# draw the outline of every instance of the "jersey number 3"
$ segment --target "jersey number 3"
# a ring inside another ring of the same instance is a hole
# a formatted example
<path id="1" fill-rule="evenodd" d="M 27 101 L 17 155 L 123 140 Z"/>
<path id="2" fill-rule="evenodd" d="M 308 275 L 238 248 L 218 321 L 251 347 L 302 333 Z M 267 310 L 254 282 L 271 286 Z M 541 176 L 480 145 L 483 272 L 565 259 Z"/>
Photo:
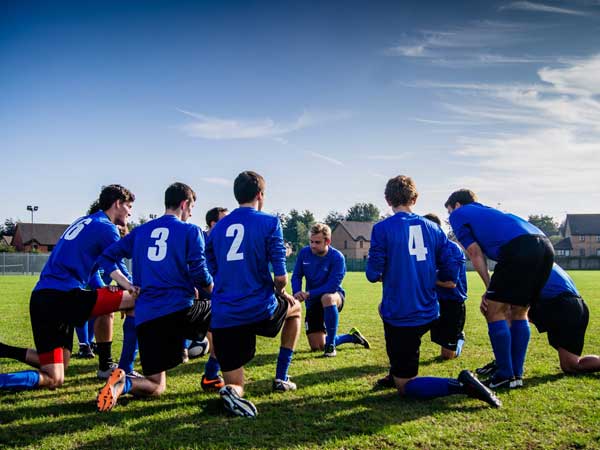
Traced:
<path id="1" fill-rule="evenodd" d="M 416 256 L 417 261 L 424 261 L 428 258 L 426 256 L 428 251 L 424 244 L 422 229 L 420 225 L 411 225 L 409 228 L 408 249 L 410 255 Z"/>
<path id="2" fill-rule="evenodd" d="M 244 256 L 243 252 L 239 252 L 240 247 L 243 239 L 245 230 L 243 224 L 232 224 L 227 228 L 226 233 L 226 237 L 234 237 L 233 241 L 229 250 L 226 256 L 227 261 L 234 261 L 243 260 Z"/>
<path id="3" fill-rule="evenodd" d="M 154 246 L 149 246 L 148 249 L 147 256 L 150 261 L 160 261 L 164 259 L 167 253 L 167 243 L 166 241 L 169 235 L 169 228 L 160 227 L 154 229 L 151 234 L 150 238 L 156 239 Z"/>

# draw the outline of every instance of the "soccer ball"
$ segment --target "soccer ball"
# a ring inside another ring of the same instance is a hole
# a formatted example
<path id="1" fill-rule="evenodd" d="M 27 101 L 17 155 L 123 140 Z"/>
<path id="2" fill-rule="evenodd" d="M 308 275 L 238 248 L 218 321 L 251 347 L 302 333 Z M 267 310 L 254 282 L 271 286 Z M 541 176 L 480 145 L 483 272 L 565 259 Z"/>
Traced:
<path id="1" fill-rule="evenodd" d="M 190 359 L 198 358 L 203 356 L 209 353 L 210 349 L 210 345 L 208 340 L 206 337 L 200 341 L 192 341 L 192 342 L 188 349 L 188 354 Z"/>

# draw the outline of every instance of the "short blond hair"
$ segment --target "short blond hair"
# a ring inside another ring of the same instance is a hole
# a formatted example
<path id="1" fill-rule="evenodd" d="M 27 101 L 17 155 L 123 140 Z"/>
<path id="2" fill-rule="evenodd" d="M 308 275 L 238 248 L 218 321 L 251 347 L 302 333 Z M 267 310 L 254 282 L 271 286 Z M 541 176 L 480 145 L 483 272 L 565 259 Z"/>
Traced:
<path id="1" fill-rule="evenodd" d="M 313 235 L 321 233 L 326 239 L 331 239 L 331 229 L 327 224 L 321 223 L 316 223 L 311 227 L 310 231 L 310 235 Z"/>

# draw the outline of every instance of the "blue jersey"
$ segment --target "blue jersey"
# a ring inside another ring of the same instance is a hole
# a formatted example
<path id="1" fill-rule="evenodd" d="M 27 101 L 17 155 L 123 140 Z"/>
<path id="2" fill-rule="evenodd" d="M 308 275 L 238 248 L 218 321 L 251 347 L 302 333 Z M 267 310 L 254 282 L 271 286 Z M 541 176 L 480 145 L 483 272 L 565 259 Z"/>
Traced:
<path id="1" fill-rule="evenodd" d="M 528 234 L 535 235 L 543 235 L 542 231 L 530 223 L 521 218 L 478 203 L 471 203 L 455 209 L 449 216 L 449 220 L 456 237 L 466 250 L 472 243 L 477 242 L 486 256 L 491 259 L 497 261 L 499 255 L 500 247 L 517 237 Z"/>
<path id="2" fill-rule="evenodd" d="M 460 246 L 454 242 L 449 240 L 449 252 L 453 260 L 459 264 L 453 264 L 454 272 L 447 274 L 451 276 L 451 280 L 456 284 L 456 288 L 445 288 L 440 286 L 436 286 L 437 295 L 439 300 L 447 300 L 460 302 L 464 302 L 467 298 L 466 260 L 464 253 Z"/>
<path id="3" fill-rule="evenodd" d="M 118 268 L 118 264 L 124 257 L 133 259 L 133 279 L 141 289 L 135 305 L 135 318 L 136 326 L 147 321 L 179 311 L 192 305 L 195 294 L 194 288 L 200 289 L 211 284 L 212 280 L 207 268 L 202 234 L 197 226 L 182 221 L 172 215 L 165 215 L 135 228 L 126 236 L 103 252 L 98 262 L 102 269 L 109 274 Z"/>
<path id="4" fill-rule="evenodd" d="M 299 251 L 291 281 L 293 293 L 302 292 L 302 277 L 306 279 L 306 291 L 310 292 L 310 296 L 306 303 L 308 309 L 313 303 L 317 299 L 323 294 L 330 293 L 341 292 L 343 296 L 345 293 L 341 284 L 346 272 L 345 261 L 344 256 L 336 249 L 330 246 L 327 253 L 323 256 L 314 255 L 308 245 Z"/>
<path id="5" fill-rule="evenodd" d="M 277 303 L 274 293 L 274 283 L 268 265 L 272 265 L 275 276 L 286 275 L 285 250 L 281 225 L 278 217 L 262 213 L 251 207 L 239 207 L 218 222 L 210 233 L 207 245 L 207 257 L 215 278 L 215 284 L 212 296 L 212 328 L 224 328 L 254 323 L 269 318 L 275 311 Z"/>
<path id="6" fill-rule="evenodd" d="M 57 243 L 42 271 L 34 290 L 49 289 L 64 291 L 78 288 L 83 289 L 87 287 L 96 288 L 104 285 L 94 265 L 97 258 L 107 247 L 121 239 L 117 228 L 103 211 L 77 219 L 63 234 Z"/>
<path id="7" fill-rule="evenodd" d="M 449 240 L 438 225 L 413 213 L 399 212 L 373 226 L 366 273 L 367 278 L 372 282 L 383 280 L 383 293 L 380 312 L 383 320 L 393 326 L 417 326 L 431 322 L 439 316 L 439 307 L 436 291 L 436 279 L 448 281 L 457 264 L 449 250 Z"/>
<path id="8" fill-rule="evenodd" d="M 576 296 L 580 296 L 571 277 L 558 265 L 555 262 L 550 275 L 540 294 L 540 300 L 546 300 L 554 298 L 562 294 L 570 293 Z"/>

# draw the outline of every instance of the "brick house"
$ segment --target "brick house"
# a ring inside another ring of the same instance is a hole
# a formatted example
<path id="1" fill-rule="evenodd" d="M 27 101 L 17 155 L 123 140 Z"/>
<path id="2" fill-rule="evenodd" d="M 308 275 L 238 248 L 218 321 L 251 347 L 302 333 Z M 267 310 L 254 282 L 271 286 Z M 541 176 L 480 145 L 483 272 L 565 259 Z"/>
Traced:
<path id="1" fill-rule="evenodd" d="M 567 214 L 564 229 L 564 238 L 555 245 L 556 256 L 580 256 L 584 257 L 591 256 L 600 256 L 600 214 Z"/>
<path id="2" fill-rule="evenodd" d="M 12 244 L 18 252 L 28 252 L 35 251 L 43 253 L 51 252 L 61 236 L 68 227 L 68 224 L 55 224 L 29 223 L 19 222 L 16 227 L 13 239 Z"/>
<path id="3" fill-rule="evenodd" d="M 336 226 L 332 232 L 332 246 L 342 252 L 346 259 L 357 259 L 366 260 L 369 253 L 371 233 L 375 222 L 342 221 Z"/>

